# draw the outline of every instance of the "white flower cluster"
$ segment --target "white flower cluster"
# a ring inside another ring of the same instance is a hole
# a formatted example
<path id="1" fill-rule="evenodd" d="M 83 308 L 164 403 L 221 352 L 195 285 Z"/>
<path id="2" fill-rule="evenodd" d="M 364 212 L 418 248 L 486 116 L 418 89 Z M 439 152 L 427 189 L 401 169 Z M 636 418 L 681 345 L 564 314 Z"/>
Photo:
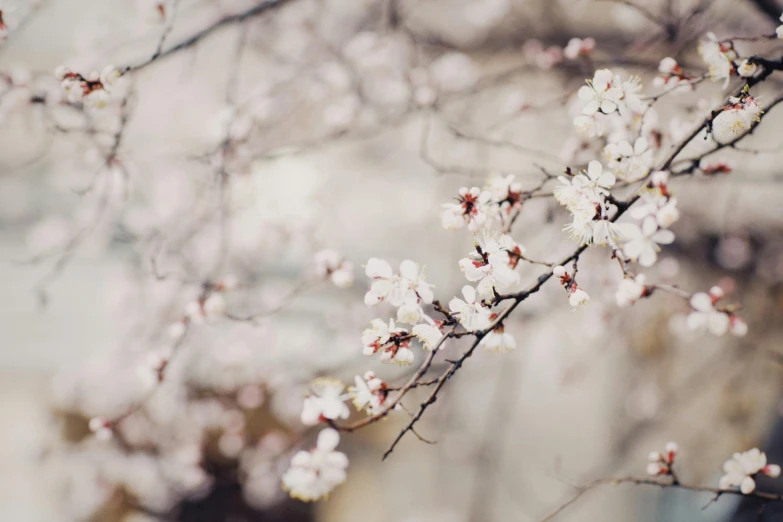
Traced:
<path id="1" fill-rule="evenodd" d="M 623 181 L 632 182 L 640 180 L 647 176 L 653 164 L 653 150 L 649 147 L 648 140 L 643 137 L 638 137 L 632 146 L 628 141 L 622 141 L 610 143 L 604 148 L 604 155 L 608 161 L 607 165 L 612 171 L 616 177 Z"/>
<path id="2" fill-rule="evenodd" d="M 86 76 L 74 72 L 63 66 L 58 66 L 55 70 L 55 77 L 60 81 L 67 101 L 71 103 L 82 103 L 88 107 L 103 108 L 107 106 L 111 92 L 118 84 L 122 74 L 113 66 L 108 65 L 101 72 L 93 71 Z"/>
<path id="3" fill-rule="evenodd" d="M 394 319 L 389 319 L 388 323 L 381 319 L 373 319 L 370 327 L 363 332 L 362 339 L 365 356 L 381 352 L 381 362 L 405 365 L 411 364 L 414 358 L 410 342 L 414 338 L 421 340 L 424 349 L 430 350 L 439 342 L 442 335 L 439 324 L 424 313 L 421 304 L 432 304 L 434 297 L 431 284 L 426 282 L 421 267 L 413 261 L 406 260 L 401 263 L 399 274 L 395 274 L 387 262 L 376 258 L 371 258 L 366 265 L 366 275 L 372 280 L 371 287 L 365 296 L 365 304 L 372 307 L 384 301 L 398 308 L 396 316 L 399 323 L 414 325 L 411 334 L 404 328 L 396 326 Z"/>
<path id="4" fill-rule="evenodd" d="M 492 204 L 492 192 L 484 191 L 477 187 L 468 188 L 463 187 L 459 189 L 457 202 L 443 204 L 443 211 L 441 217 L 443 227 L 450 230 L 457 230 L 466 225 L 470 231 L 476 232 L 485 226 L 490 226 L 495 216 L 494 208 Z"/>
<path id="5" fill-rule="evenodd" d="M 718 40 L 714 33 L 706 33 L 706 38 L 700 41 L 697 50 L 708 67 L 710 77 L 716 81 L 724 80 L 723 88 L 727 87 L 732 74 L 736 72 L 734 62 L 737 58 L 737 54 L 733 47 L 732 41 L 722 42 Z"/>
<path id="6" fill-rule="evenodd" d="M 743 453 L 735 453 L 732 459 L 727 460 L 723 466 L 724 474 L 720 479 L 719 484 L 719 488 L 723 490 L 727 490 L 737 486 L 743 494 L 750 494 L 756 489 L 755 477 L 759 473 L 775 478 L 780 476 L 781 469 L 779 465 L 773 464 L 767 464 L 767 455 L 756 447 Z"/>
<path id="7" fill-rule="evenodd" d="M 655 87 L 663 87 L 674 92 L 692 90 L 693 85 L 691 76 L 686 75 L 682 68 L 674 58 L 666 57 L 660 61 L 658 68 L 659 75 L 652 82 Z"/>
<path id="8" fill-rule="evenodd" d="M 748 94 L 744 94 L 739 97 L 733 97 L 729 98 L 729 103 L 715 117 L 712 122 L 712 135 L 715 140 L 720 143 L 725 143 L 737 138 L 750 130 L 754 123 L 760 121 L 760 117 L 763 112 L 756 99 Z"/>
<path id="9" fill-rule="evenodd" d="M 452 313 L 456 315 L 461 325 L 468 331 L 475 331 L 482 330 L 490 326 L 491 320 L 491 311 L 481 300 L 477 299 L 476 289 L 466 284 L 462 289 L 463 300 L 457 297 L 452 298 L 449 303 L 449 308 Z"/>
<path id="10" fill-rule="evenodd" d="M 650 289 L 645 285 L 646 277 L 643 273 L 633 277 L 625 277 L 620 283 L 616 295 L 616 301 L 618 306 L 622 308 L 633 305 L 639 299 L 650 294 Z"/>
<path id="11" fill-rule="evenodd" d="M 648 106 L 642 99 L 640 95 L 642 87 L 639 77 L 631 76 L 624 80 L 607 68 L 595 71 L 592 80 L 586 80 L 587 85 L 581 87 L 577 94 L 579 99 L 586 103 L 581 107 L 581 114 L 574 119 L 573 124 L 580 133 L 590 137 L 603 135 L 608 125 L 607 116 L 617 113 L 623 118 L 631 117 L 635 114 L 643 114 Z"/>
<path id="12" fill-rule="evenodd" d="M 693 310 L 687 317 L 687 324 L 689 329 L 702 332 L 706 331 L 715 336 L 721 336 L 728 332 L 737 337 L 746 336 L 748 329 L 747 323 L 742 318 L 731 312 L 716 309 L 715 304 L 725 295 L 721 287 L 715 286 L 707 293 L 702 292 L 694 294 L 690 300 L 690 305 Z"/>
<path id="13" fill-rule="evenodd" d="M 573 277 L 564 266 L 558 266 L 553 269 L 553 275 L 558 278 L 566 290 L 569 296 L 569 303 L 573 311 L 574 310 L 586 304 L 590 299 L 589 295 L 584 290 L 579 288 Z"/>
<path id="14" fill-rule="evenodd" d="M 667 188 L 668 172 L 659 170 L 651 175 L 650 190 L 642 196 L 643 203 L 630 211 L 631 216 L 642 221 L 640 224 L 626 223 L 616 225 L 622 252 L 627 258 L 638 263 L 642 266 L 649 267 L 655 263 L 661 244 L 671 244 L 674 240 L 674 233 L 666 229 L 679 219 L 679 212 L 676 199 L 671 196 Z"/>
<path id="15" fill-rule="evenodd" d="M 594 160 L 589 163 L 586 171 L 571 177 L 561 176 L 557 179 L 561 182 L 554 190 L 554 198 L 571 212 L 573 221 L 564 228 L 579 244 L 595 244 L 604 245 L 611 241 L 616 234 L 614 225 L 610 220 L 610 206 L 605 199 L 617 179 L 611 171 L 605 171 L 602 164 L 598 161 Z"/>
<path id="16" fill-rule="evenodd" d="M 366 371 L 363 377 L 359 375 L 355 376 L 355 386 L 348 387 L 348 392 L 352 398 L 355 408 L 359 411 L 364 411 L 369 415 L 375 415 L 381 411 L 385 401 L 388 387 L 384 381 L 377 377 L 375 373 L 371 371 Z"/>
<path id="17" fill-rule="evenodd" d="M 575 37 L 576 38 L 571 38 L 563 50 L 563 56 L 568 59 L 575 60 L 582 56 L 589 56 L 595 48 L 596 44 L 595 40 L 590 37 L 583 39 Z"/>
<path id="18" fill-rule="evenodd" d="M 304 501 L 315 501 L 325 496 L 346 480 L 346 469 L 348 465 L 348 459 L 345 454 L 336 450 L 340 437 L 336 430 L 327 427 L 319 433 L 316 446 L 309 451 L 300 451 L 293 456 L 291 466 L 282 477 L 283 488 L 294 498 Z"/>
<path id="19" fill-rule="evenodd" d="M 345 386 L 340 380 L 324 377 L 311 381 L 310 386 L 310 393 L 305 398 L 301 415 L 301 423 L 311 426 L 327 420 L 347 419 L 350 415 L 350 410 L 344 402 L 350 396 L 343 393 Z"/>
<path id="20" fill-rule="evenodd" d="M 321 279 L 329 279 L 336 286 L 340 288 L 346 288 L 352 285 L 354 281 L 354 268 L 353 263 L 344 259 L 342 255 L 335 251 L 330 249 L 318 251 L 314 256 L 316 272 Z"/>
<path id="21" fill-rule="evenodd" d="M 492 298 L 496 292 L 506 292 L 519 283 L 519 275 L 514 269 L 524 250 L 509 235 L 503 234 L 498 237 L 484 229 L 483 234 L 483 240 L 476 239 L 475 250 L 469 253 L 468 257 L 459 260 L 459 267 L 469 282 L 478 282 L 476 289 L 478 296 L 482 298 Z"/>
<path id="22" fill-rule="evenodd" d="M 649 475 L 657 476 L 660 475 L 672 475 L 672 467 L 679 449 L 677 444 L 674 442 L 668 442 L 663 452 L 652 451 L 648 456 L 648 464 L 646 470 Z"/>

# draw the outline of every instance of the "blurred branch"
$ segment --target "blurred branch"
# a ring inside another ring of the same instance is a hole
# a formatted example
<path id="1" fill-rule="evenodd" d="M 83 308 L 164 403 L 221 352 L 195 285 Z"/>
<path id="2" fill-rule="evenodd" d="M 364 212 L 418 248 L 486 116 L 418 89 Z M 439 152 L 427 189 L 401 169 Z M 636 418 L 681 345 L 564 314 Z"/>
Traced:
<path id="1" fill-rule="evenodd" d="M 166 58 L 179 52 L 190 48 L 223 27 L 243 22 L 249 19 L 284 5 L 293 0 L 268 0 L 242 12 L 226 16 L 188 38 L 163 51 L 157 51 L 149 58 L 135 65 L 130 65 L 120 69 L 122 74 L 138 71 L 157 61 Z"/>

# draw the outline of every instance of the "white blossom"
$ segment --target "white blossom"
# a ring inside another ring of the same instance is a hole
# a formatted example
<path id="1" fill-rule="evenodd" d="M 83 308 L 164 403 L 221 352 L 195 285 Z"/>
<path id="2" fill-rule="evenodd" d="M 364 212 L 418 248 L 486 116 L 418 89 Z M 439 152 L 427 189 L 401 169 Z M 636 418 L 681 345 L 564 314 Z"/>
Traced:
<path id="1" fill-rule="evenodd" d="M 619 307 L 627 307 L 633 304 L 644 295 L 647 291 L 645 284 L 646 278 L 644 274 L 640 274 L 633 278 L 629 277 L 624 278 L 620 283 L 616 295 L 616 302 Z"/>
<path id="2" fill-rule="evenodd" d="M 396 307 L 402 306 L 406 302 L 419 301 L 430 304 L 434 298 L 432 290 L 432 285 L 426 282 L 422 270 L 418 264 L 407 259 L 400 264 L 399 274 L 394 274 L 389 264 L 385 261 L 375 258 L 371 258 L 366 265 L 366 275 L 373 280 L 370 290 L 366 293 L 364 301 L 366 305 L 373 306 L 385 301 Z"/>
<path id="3" fill-rule="evenodd" d="M 579 98 L 588 102 L 581 111 L 584 115 L 589 116 L 599 111 L 605 114 L 609 114 L 618 109 L 618 105 L 623 95 L 623 88 L 615 83 L 615 78 L 611 70 L 607 69 L 601 69 L 596 71 L 592 80 L 587 80 L 587 85 L 581 87 L 577 93 Z"/>
<path id="4" fill-rule="evenodd" d="M 421 324 L 415 325 L 412 329 L 413 334 L 422 344 L 423 349 L 430 351 L 436 347 L 443 337 L 443 333 L 437 323 L 428 316 L 424 315 L 423 318 L 427 324 Z"/>
<path id="5" fill-rule="evenodd" d="M 678 445 L 674 442 L 668 442 L 663 452 L 651 452 L 648 456 L 648 464 L 646 470 L 647 474 L 655 476 L 660 475 L 668 475 L 672 474 L 672 468 L 677 454 L 679 450 Z"/>
<path id="6" fill-rule="evenodd" d="M 483 338 L 479 344 L 485 349 L 489 351 L 502 352 L 508 352 L 516 349 L 516 343 L 514 337 L 510 334 L 504 331 L 503 327 L 499 327 L 489 333 Z"/>
<path id="7" fill-rule="evenodd" d="M 625 242 L 622 246 L 622 251 L 625 256 L 631 260 L 638 262 L 641 266 L 648 267 L 652 266 L 657 260 L 657 254 L 660 250 L 659 244 L 671 244 L 674 240 L 674 235 L 671 231 L 663 229 L 659 229 L 656 220 L 647 218 L 643 221 L 641 227 L 635 224 L 626 224 L 618 225 L 622 238 Z"/>
<path id="8" fill-rule="evenodd" d="M 754 123 L 760 121 L 760 117 L 763 111 L 756 100 L 752 96 L 746 95 L 742 97 L 733 97 L 729 99 L 729 104 L 712 120 L 712 135 L 717 142 L 721 143 L 725 143 L 737 138 L 751 129 Z"/>
<path id="9" fill-rule="evenodd" d="M 353 400 L 354 405 L 357 411 L 364 411 L 369 415 L 375 415 L 381 411 L 386 395 L 385 393 L 386 387 L 385 383 L 377 377 L 375 373 L 371 371 L 367 371 L 363 376 L 355 375 L 355 386 L 348 387 L 348 391 Z"/>
<path id="10" fill-rule="evenodd" d="M 327 495 L 336 487 L 345 481 L 348 459 L 344 453 L 335 450 L 339 442 L 340 437 L 336 430 L 327 427 L 319 433 L 316 447 L 309 451 L 298 451 L 291 460 L 291 466 L 284 474 L 282 478 L 283 488 L 294 498 L 304 501 L 311 501 L 319 499 Z"/>
<path id="11" fill-rule="evenodd" d="M 335 420 L 348 418 L 350 414 L 350 410 L 344 402 L 349 396 L 344 394 L 345 386 L 340 380 L 323 377 L 313 380 L 310 384 L 310 394 L 305 398 L 301 415 L 301 422 L 306 425 L 315 425 L 323 419 Z"/>
<path id="12" fill-rule="evenodd" d="M 362 336 L 363 350 L 364 355 L 372 355 L 380 351 L 380 359 L 382 363 L 396 363 L 402 365 L 410 364 L 413 360 L 414 356 L 410 346 L 407 330 L 403 328 L 396 327 L 393 319 L 390 319 L 388 324 L 381 319 L 374 319 L 371 323 L 371 328 L 365 329 Z"/>
<path id="13" fill-rule="evenodd" d="M 757 64 L 745 58 L 740 64 L 737 69 L 738 75 L 745 78 L 749 78 L 754 76 L 759 69 Z"/>
<path id="14" fill-rule="evenodd" d="M 740 491 L 746 495 L 751 493 L 756 489 L 755 476 L 760 472 L 774 478 L 778 477 L 781 471 L 780 466 L 773 464 L 767 464 L 767 455 L 756 447 L 743 453 L 735 453 L 732 458 L 726 461 L 723 466 L 724 474 L 720 479 L 719 484 L 720 489 L 725 490 L 735 487 L 739 487 Z"/>
<path id="15" fill-rule="evenodd" d="M 698 51 L 702 58 L 709 68 L 709 74 L 712 79 L 717 81 L 724 80 L 723 88 L 727 87 L 732 73 L 734 72 L 733 60 L 738 57 L 730 42 L 720 42 L 712 32 L 706 34 L 706 38 L 699 41 Z"/>
<path id="16" fill-rule="evenodd" d="M 329 278 L 335 286 L 342 288 L 346 288 L 352 285 L 354 280 L 354 268 L 353 263 L 344 259 L 336 250 L 326 249 L 315 253 L 314 258 L 316 273 L 323 279 Z"/>
<path id="17" fill-rule="evenodd" d="M 467 188 L 462 186 L 458 193 L 457 203 L 449 203 L 443 204 L 443 211 L 441 215 L 442 225 L 445 229 L 454 230 L 459 229 L 466 225 L 471 232 L 476 232 L 484 226 L 490 226 L 494 217 L 491 202 L 493 194 L 489 191 L 482 191 L 477 187 Z"/>
<path id="18" fill-rule="evenodd" d="M 689 315 L 687 319 L 687 324 L 689 329 L 697 331 L 707 331 L 713 335 L 718 336 L 724 335 L 729 329 L 730 321 L 728 314 L 716 310 L 714 306 L 715 299 L 710 295 L 704 292 L 700 292 L 693 295 L 690 300 L 690 304 L 693 310 Z"/>
<path id="19" fill-rule="evenodd" d="M 638 137 L 632 146 L 628 141 L 608 144 L 604 150 L 604 155 L 609 159 L 608 166 L 619 179 L 630 182 L 639 180 L 645 177 L 649 172 L 653 163 L 653 152 L 649 147 L 648 141 L 643 137 Z"/>
<path id="20" fill-rule="evenodd" d="M 483 241 L 477 240 L 478 245 L 476 250 L 470 253 L 469 257 L 461 259 L 459 263 L 460 268 L 470 282 L 478 282 L 476 289 L 480 297 L 488 298 L 493 296 L 495 291 L 502 292 L 507 291 L 519 282 L 519 274 L 512 269 L 509 251 L 517 245 L 508 235 L 494 236 L 485 230 L 483 234 Z"/>
<path id="21" fill-rule="evenodd" d="M 586 292 L 580 288 L 574 286 L 574 289 L 570 292 L 569 297 L 569 304 L 572 309 L 580 308 L 589 302 L 590 298 Z"/>
<path id="22" fill-rule="evenodd" d="M 449 303 L 449 307 L 452 313 L 458 314 L 459 321 L 467 330 L 472 331 L 481 330 L 490 326 L 490 310 L 477 301 L 476 289 L 466 284 L 462 289 L 463 300 L 456 297 L 451 299 Z"/>
<path id="23" fill-rule="evenodd" d="M 596 43 L 594 39 L 589 37 L 584 39 L 579 38 L 571 38 L 566 46 L 563 50 L 563 56 L 568 59 L 574 60 L 581 56 L 587 56 L 594 50 Z"/>

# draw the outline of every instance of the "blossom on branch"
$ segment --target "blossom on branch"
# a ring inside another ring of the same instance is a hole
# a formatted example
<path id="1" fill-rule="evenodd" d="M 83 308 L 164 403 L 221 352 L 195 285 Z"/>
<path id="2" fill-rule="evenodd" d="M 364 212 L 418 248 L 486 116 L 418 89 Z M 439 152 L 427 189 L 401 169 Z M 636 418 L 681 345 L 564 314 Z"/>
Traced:
<path id="1" fill-rule="evenodd" d="M 657 476 L 658 475 L 672 475 L 672 467 L 679 449 L 677 444 L 674 442 L 668 442 L 663 452 L 651 452 L 648 457 L 648 464 L 646 470 L 649 475 Z"/>
<path id="2" fill-rule="evenodd" d="M 462 289 L 462 293 L 464 300 L 456 297 L 452 298 L 449 305 L 451 312 L 458 315 L 458 319 L 462 326 L 469 331 L 475 331 L 487 328 L 490 324 L 490 310 L 482 304 L 481 301 L 477 301 L 476 289 L 466 284 Z"/>
<path id="3" fill-rule="evenodd" d="M 740 490 L 745 495 L 752 493 L 756 489 L 755 477 L 759 472 L 770 477 L 776 478 L 780 475 L 781 469 L 779 465 L 773 464 L 767 464 L 767 455 L 756 447 L 743 453 L 735 453 L 732 458 L 726 461 L 723 466 L 724 474 L 720 479 L 718 487 L 722 490 L 727 490 L 738 486 Z"/>
<path id="4" fill-rule="evenodd" d="M 340 437 L 336 430 L 327 427 L 319 433 L 316 446 L 309 451 L 298 451 L 291 460 L 291 466 L 284 474 L 282 478 L 282 486 L 294 498 L 304 501 L 312 501 L 317 500 L 327 495 L 336 487 L 345 481 L 348 459 L 345 454 L 336 450 Z"/>
<path id="5" fill-rule="evenodd" d="M 442 205 L 444 210 L 441 215 L 443 227 L 450 230 L 457 230 L 466 225 L 471 232 L 477 232 L 482 226 L 490 226 L 494 217 L 493 209 L 491 204 L 492 192 L 488 191 L 483 191 L 477 187 L 468 188 L 462 187 L 458 191 L 457 203 L 447 203 Z"/>
<path id="6" fill-rule="evenodd" d="M 422 268 L 415 262 L 408 260 L 403 261 L 400 265 L 399 274 L 394 274 L 390 265 L 385 261 L 372 257 L 367 263 L 365 273 L 373 281 L 370 290 L 365 294 L 364 303 L 369 306 L 374 306 L 384 301 L 396 307 L 402 306 L 406 302 L 415 301 L 430 304 L 434 298 L 431 284 L 427 283 L 424 277 Z"/>
<path id="7" fill-rule="evenodd" d="M 353 263 L 344 259 L 342 255 L 335 251 L 330 249 L 326 249 L 316 252 L 314 258 L 316 273 L 323 279 L 330 279 L 334 285 L 340 288 L 345 288 L 351 286 L 354 280 Z"/>
<path id="8" fill-rule="evenodd" d="M 716 309 L 715 305 L 723 296 L 723 290 L 716 286 L 711 289 L 709 293 L 700 292 L 693 295 L 690 300 L 690 305 L 693 310 L 688 316 L 687 323 L 689 329 L 696 331 L 706 331 L 715 336 L 721 336 L 728 332 L 737 337 L 741 337 L 747 334 L 747 323 L 737 315 Z"/>
<path id="9" fill-rule="evenodd" d="M 478 282 L 476 289 L 480 297 L 491 298 L 495 292 L 506 292 L 519 282 L 519 274 L 512 268 L 512 259 L 509 253 L 515 249 L 521 253 L 520 247 L 508 235 L 494 236 L 484 229 L 482 242 L 476 238 L 475 250 L 468 255 L 470 256 L 459 261 L 460 270 L 464 273 L 467 280 L 471 282 Z"/>
<path id="10" fill-rule="evenodd" d="M 402 365 L 410 365 L 415 357 L 410 347 L 410 342 L 411 336 L 405 328 L 396 327 L 394 320 L 390 319 L 388 324 L 381 319 L 374 319 L 371 323 L 371 328 L 365 329 L 362 336 L 362 342 L 364 346 L 363 354 L 368 355 L 372 355 L 381 351 L 381 363 L 396 363 Z"/>
<path id="11" fill-rule="evenodd" d="M 313 425 L 326 420 L 346 419 L 350 416 L 350 411 L 348 407 L 344 402 L 349 396 L 343 393 L 345 386 L 340 380 L 322 377 L 312 381 L 309 386 L 310 392 L 304 401 L 301 416 L 301 422 L 306 425 Z"/>
<path id="12" fill-rule="evenodd" d="M 369 415 L 374 415 L 380 412 L 385 401 L 387 393 L 387 385 L 371 371 L 367 371 L 362 378 L 360 375 L 355 376 L 355 386 L 348 387 L 348 392 L 352 398 L 355 407 L 357 411 L 364 411 Z"/>

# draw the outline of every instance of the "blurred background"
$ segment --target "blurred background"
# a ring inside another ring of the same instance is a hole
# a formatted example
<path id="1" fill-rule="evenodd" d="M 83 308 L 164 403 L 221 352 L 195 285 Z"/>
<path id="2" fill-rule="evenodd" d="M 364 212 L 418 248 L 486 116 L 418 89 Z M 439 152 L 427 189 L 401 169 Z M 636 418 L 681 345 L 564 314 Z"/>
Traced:
<path id="1" fill-rule="evenodd" d="M 575 91 L 601 66 L 640 75 L 648 94 L 661 57 L 673 56 L 694 75 L 705 71 L 695 44 L 709 30 L 724 38 L 773 33 L 782 8 L 772 0 L 680 1 L 492 0 L 290 0 L 242 20 L 233 19 L 187 47 L 147 64 L 148 59 L 233 13 L 244 13 L 260 0 L 103 0 L 2 1 L 2 17 L 9 30 L 0 50 L 0 236 L 2 305 L 0 309 L 0 519 L 11 521 L 393 521 L 398 522 L 539 521 L 570 497 L 578 486 L 598 477 L 643 475 L 647 454 L 674 439 L 680 444 L 679 476 L 691 483 L 716 484 L 725 458 L 756 445 L 767 451 L 771 462 L 783 462 L 780 395 L 783 258 L 780 120 L 773 111 L 751 138 L 710 158 L 733 165 L 730 175 L 683 177 L 672 184 L 684 215 L 650 277 L 696 292 L 720 284 L 731 302 L 741 302 L 750 333 L 742 339 L 695 335 L 684 327 L 685 303 L 661 294 L 622 311 L 613 300 L 621 274 L 605 249 L 591 250 L 580 264 L 580 283 L 593 297 L 588 307 L 572 313 L 557 285 L 548 285 L 506 322 L 519 347 L 508 355 L 477 351 L 416 428 L 432 445 L 408 436 L 383 463 L 380 457 L 408 418 L 402 413 L 343 438 L 339 448 L 350 456 L 348 480 L 325 501 L 307 505 L 287 498 L 279 482 L 294 450 L 312 446 L 315 435 L 298 421 L 308 381 L 325 374 L 349 381 L 371 368 L 389 383 L 403 383 L 411 369 L 383 366 L 361 354 L 360 332 L 382 311 L 365 308 L 363 264 L 371 257 L 421 262 L 442 303 L 456 295 L 465 280 L 456 262 L 473 248 L 469 233 L 442 230 L 438 212 L 462 186 L 482 186 L 491 172 L 513 173 L 524 188 L 534 188 L 545 170 L 577 169 L 601 155 L 596 143 L 576 137 L 573 126 Z M 560 521 L 756 520 L 761 505 L 724 496 L 704 510 L 712 495 L 633 486 L 610 486 L 590 492 L 555 518 Z M 533 259 L 556 260 L 575 247 L 561 230 L 568 216 L 551 198 L 528 200 L 512 233 Z M 102 111 L 64 103 L 52 70 L 61 63 L 82 73 L 140 63 Z M 171 327 L 206 288 L 236 279 L 236 288 L 225 292 L 226 315 L 189 329 L 158 388 L 150 395 L 149 355 L 172 349 Z M 723 97 L 720 84 L 660 100 L 654 125 L 667 148 L 686 122 L 701 120 Z M 354 264 L 355 285 L 341 289 L 318 276 L 313 255 L 329 247 Z M 98 441 L 87 429 L 90 418 L 122 416 L 131 409 L 112 441 Z M 737 44 L 743 54 L 780 55 L 781 45 L 771 42 Z M 596 39 L 588 56 L 562 55 L 573 37 Z M 761 102 L 783 92 L 783 83 L 774 76 L 761 87 Z M 454 340 L 435 361 L 435 372 L 465 346 Z M 521 268 L 523 285 L 542 272 L 532 265 Z M 783 492 L 781 485 L 769 480 L 759 490 Z M 761 515 L 765 521 L 780 515 L 771 504 Z"/>

